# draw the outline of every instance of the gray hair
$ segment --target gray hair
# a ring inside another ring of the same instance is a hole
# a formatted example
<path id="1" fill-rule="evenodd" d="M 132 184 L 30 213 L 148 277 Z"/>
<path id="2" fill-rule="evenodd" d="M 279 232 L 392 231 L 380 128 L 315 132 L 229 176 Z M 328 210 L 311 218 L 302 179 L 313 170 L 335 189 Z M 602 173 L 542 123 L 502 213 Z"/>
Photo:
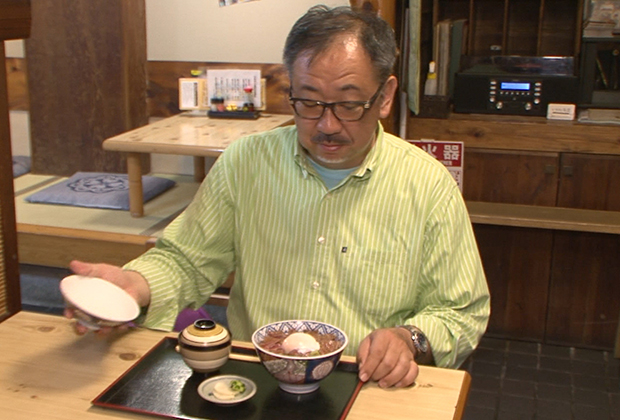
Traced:
<path id="1" fill-rule="evenodd" d="M 394 31 L 387 22 L 371 12 L 354 10 L 346 6 L 332 8 L 322 5 L 311 7 L 306 14 L 297 20 L 286 39 L 283 56 L 284 63 L 291 77 L 294 63 L 301 53 L 309 52 L 311 61 L 331 46 L 334 41 L 341 35 L 353 34 L 359 40 L 369 56 L 379 82 L 384 82 L 392 73 L 397 54 L 397 50 Z"/>

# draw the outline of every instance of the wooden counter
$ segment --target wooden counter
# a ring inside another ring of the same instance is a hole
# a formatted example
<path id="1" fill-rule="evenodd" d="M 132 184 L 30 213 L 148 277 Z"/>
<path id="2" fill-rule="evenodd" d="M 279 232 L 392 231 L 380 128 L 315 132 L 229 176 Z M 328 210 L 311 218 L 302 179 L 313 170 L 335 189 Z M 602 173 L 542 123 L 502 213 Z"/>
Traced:
<path id="1" fill-rule="evenodd" d="M 138 329 L 125 334 L 102 339 L 92 334 L 78 336 L 73 332 L 72 321 L 56 316 L 31 313 L 22 311 L 0 324 L 0 410 L 3 418 L 14 420 L 52 419 L 65 420 L 114 419 L 144 419 L 149 417 L 92 406 L 90 402 L 135 363 L 150 349 L 168 334 L 144 329 Z M 421 367 L 418 383 L 412 388 L 383 390 L 372 384 L 365 385 L 356 399 L 346 420 L 368 420 L 389 418 L 393 420 L 406 419 L 449 420 L 461 418 L 469 389 L 470 377 L 466 371 Z"/>

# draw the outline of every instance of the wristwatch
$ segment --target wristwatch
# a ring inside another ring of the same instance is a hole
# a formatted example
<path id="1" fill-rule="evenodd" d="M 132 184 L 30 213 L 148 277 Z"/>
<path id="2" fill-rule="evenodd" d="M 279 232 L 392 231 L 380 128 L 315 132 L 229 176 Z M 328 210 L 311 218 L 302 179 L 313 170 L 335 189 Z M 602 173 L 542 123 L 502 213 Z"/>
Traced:
<path id="1" fill-rule="evenodd" d="M 423 356 L 428 352 L 429 348 L 428 340 L 421 330 L 411 325 L 400 325 L 399 328 L 403 328 L 409 331 L 411 335 L 411 339 L 416 351 L 414 359 L 418 359 Z"/>

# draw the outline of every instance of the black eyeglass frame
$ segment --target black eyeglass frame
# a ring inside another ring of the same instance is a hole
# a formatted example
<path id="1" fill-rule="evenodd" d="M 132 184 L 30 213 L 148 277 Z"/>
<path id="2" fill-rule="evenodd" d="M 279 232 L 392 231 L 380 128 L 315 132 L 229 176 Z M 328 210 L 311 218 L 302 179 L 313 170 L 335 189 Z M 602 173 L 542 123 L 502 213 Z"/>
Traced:
<path id="1" fill-rule="evenodd" d="M 318 120 L 323 117 L 326 108 L 329 108 L 334 116 L 340 121 L 353 122 L 361 120 L 365 115 L 368 110 L 372 107 L 379 96 L 387 81 L 384 81 L 379 87 L 373 96 L 368 101 L 350 101 L 328 102 L 290 96 L 292 95 L 292 88 L 289 92 L 289 102 L 293 109 L 296 115 L 302 118 L 310 120 Z M 334 110 L 334 107 L 343 104 L 360 105 L 364 108 L 359 118 L 355 119 L 341 119 Z M 322 107 L 322 110 L 318 117 L 305 117 L 299 114 L 295 105 L 298 101 L 310 102 Z"/>

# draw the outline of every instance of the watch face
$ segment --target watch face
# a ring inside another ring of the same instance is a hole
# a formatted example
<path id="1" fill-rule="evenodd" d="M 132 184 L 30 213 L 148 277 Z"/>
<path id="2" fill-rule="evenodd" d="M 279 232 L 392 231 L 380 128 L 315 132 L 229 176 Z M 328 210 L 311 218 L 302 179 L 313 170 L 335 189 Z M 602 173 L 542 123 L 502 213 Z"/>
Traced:
<path id="1" fill-rule="evenodd" d="M 412 336 L 412 340 L 414 341 L 414 345 L 418 348 L 417 349 L 423 353 L 426 353 L 428 349 L 428 343 L 425 336 L 421 333 L 417 331 L 415 331 Z"/>
<path id="2" fill-rule="evenodd" d="M 409 325 L 401 325 L 401 327 L 406 329 L 410 332 L 412 341 L 416 350 L 416 352 L 424 354 L 427 353 L 429 347 L 427 338 L 420 330 L 413 326 Z"/>

